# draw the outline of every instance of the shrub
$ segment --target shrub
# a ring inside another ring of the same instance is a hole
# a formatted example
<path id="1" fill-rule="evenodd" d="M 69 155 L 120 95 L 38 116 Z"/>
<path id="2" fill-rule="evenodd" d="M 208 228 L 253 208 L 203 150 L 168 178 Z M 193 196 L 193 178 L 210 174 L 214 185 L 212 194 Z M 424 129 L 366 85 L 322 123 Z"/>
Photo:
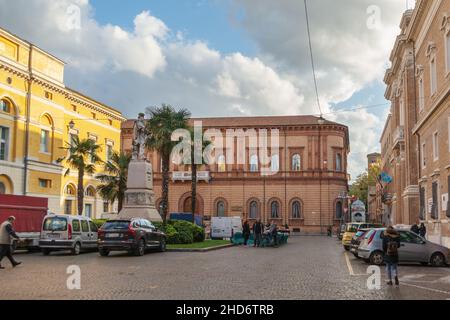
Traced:
<path id="1" fill-rule="evenodd" d="M 92 220 L 97 227 L 99 230 L 107 220 L 108 219 L 92 219 Z"/>
<path id="2" fill-rule="evenodd" d="M 204 241 L 205 237 L 204 229 L 192 223 L 187 221 L 177 220 L 169 220 L 164 230 L 167 236 L 168 243 L 179 244 L 189 244 L 195 242 L 200 242 Z"/>

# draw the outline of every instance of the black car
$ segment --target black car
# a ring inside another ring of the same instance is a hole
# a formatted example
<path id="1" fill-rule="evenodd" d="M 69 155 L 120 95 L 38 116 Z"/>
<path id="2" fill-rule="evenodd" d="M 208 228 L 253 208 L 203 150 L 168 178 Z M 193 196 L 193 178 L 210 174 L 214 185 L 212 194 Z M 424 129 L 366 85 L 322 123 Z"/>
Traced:
<path id="1" fill-rule="evenodd" d="M 350 247 L 350 251 L 352 252 L 355 257 L 359 258 L 358 253 L 358 248 L 366 233 L 372 229 L 360 229 L 360 230 L 356 232 L 351 241 Z"/>
<path id="2" fill-rule="evenodd" d="M 127 251 L 131 254 L 138 256 L 144 255 L 146 249 L 157 249 L 163 253 L 166 249 L 166 235 L 160 231 L 149 221 L 145 219 L 136 218 L 134 219 L 120 219 L 107 221 L 98 231 L 98 248 L 101 256 L 107 256 L 112 251 Z"/>

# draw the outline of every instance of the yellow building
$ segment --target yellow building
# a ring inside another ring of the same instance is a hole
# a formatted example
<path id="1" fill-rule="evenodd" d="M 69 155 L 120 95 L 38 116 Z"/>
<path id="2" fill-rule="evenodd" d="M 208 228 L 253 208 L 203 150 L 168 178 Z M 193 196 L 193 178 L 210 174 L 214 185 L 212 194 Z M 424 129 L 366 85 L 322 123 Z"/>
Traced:
<path id="1" fill-rule="evenodd" d="M 112 151 L 120 151 L 120 134 L 121 122 L 125 120 L 120 112 L 64 86 L 64 62 L 48 53 L 0 28 L 0 193 L 45 197 L 49 199 L 49 207 L 52 212 L 59 213 L 76 214 L 77 171 L 71 170 L 70 176 L 64 177 L 65 163 L 59 164 L 56 160 L 66 155 L 66 151 L 62 149 L 70 140 L 72 135 L 77 135 L 81 139 L 91 138 L 103 147 L 100 154 L 103 161 L 107 160 Z M 85 176 L 84 181 L 85 198 L 84 215 L 99 217 L 103 212 L 114 211 L 95 193 L 98 182 L 94 176 Z M 102 168 L 100 164 L 96 171 L 100 172 Z"/>

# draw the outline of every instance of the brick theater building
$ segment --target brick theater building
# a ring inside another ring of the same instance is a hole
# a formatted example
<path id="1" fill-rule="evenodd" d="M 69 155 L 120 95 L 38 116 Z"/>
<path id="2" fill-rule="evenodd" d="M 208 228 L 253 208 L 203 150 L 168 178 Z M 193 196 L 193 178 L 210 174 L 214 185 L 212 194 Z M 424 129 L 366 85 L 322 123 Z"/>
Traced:
<path id="1" fill-rule="evenodd" d="M 203 165 L 198 169 L 197 212 L 207 221 L 213 216 L 239 216 L 251 222 L 258 218 L 265 222 L 273 219 L 280 225 L 288 225 L 291 230 L 306 233 L 326 232 L 326 228 L 331 225 L 337 225 L 346 218 L 346 201 L 341 198 L 348 190 L 347 157 L 350 149 L 348 127 L 313 116 L 273 116 L 268 117 L 246 117 L 198 118 L 190 120 L 202 123 L 203 130 L 214 129 L 226 135 L 227 130 L 246 132 L 267 129 L 267 142 L 271 145 L 271 132 L 278 130 L 279 147 L 275 149 L 268 149 L 267 158 L 271 161 L 265 165 L 261 164 L 259 150 L 249 147 L 249 137 L 245 138 L 245 148 L 238 144 L 236 136 L 232 138 L 233 149 L 224 145 L 223 153 L 215 152 L 216 161 L 215 165 Z M 169 189 L 169 213 L 190 212 L 191 173 L 189 165 L 177 165 L 172 163 L 170 170 L 171 179 Z M 161 160 L 158 154 L 149 150 L 147 158 L 153 164 L 156 205 L 160 209 L 161 197 Z M 134 120 L 127 120 L 122 125 L 122 149 L 126 152 L 131 152 Z M 237 150 L 245 150 L 245 164 L 237 160 Z M 271 174 L 262 174 L 266 170 L 270 170 Z M 230 164 L 229 158 L 234 159 L 234 164 Z"/>

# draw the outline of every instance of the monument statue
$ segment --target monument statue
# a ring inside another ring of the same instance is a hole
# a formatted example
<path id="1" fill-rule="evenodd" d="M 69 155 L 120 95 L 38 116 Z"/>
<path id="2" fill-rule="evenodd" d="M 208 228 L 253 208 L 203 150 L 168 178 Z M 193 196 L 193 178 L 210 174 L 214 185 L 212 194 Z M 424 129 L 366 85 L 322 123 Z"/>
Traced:
<path id="1" fill-rule="evenodd" d="M 132 160 L 144 160 L 146 159 L 145 150 L 145 144 L 147 137 L 145 129 L 145 123 L 144 114 L 140 113 L 137 120 L 134 125 L 133 136 L 133 144 L 132 142 L 133 147 Z"/>
<path id="2" fill-rule="evenodd" d="M 152 164 L 146 160 L 145 145 L 147 137 L 145 127 L 145 121 L 144 114 L 141 113 L 135 123 L 133 133 L 133 144 L 132 159 L 130 162 L 128 170 L 127 187 L 125 194 L 125 200 L 123 208 L 118 215 L 123 218 L 142 218 L 147 219 L 153 222 L 161 222 L 162 219 L 155 206 L 155 198 L 153 190 Z"/>

